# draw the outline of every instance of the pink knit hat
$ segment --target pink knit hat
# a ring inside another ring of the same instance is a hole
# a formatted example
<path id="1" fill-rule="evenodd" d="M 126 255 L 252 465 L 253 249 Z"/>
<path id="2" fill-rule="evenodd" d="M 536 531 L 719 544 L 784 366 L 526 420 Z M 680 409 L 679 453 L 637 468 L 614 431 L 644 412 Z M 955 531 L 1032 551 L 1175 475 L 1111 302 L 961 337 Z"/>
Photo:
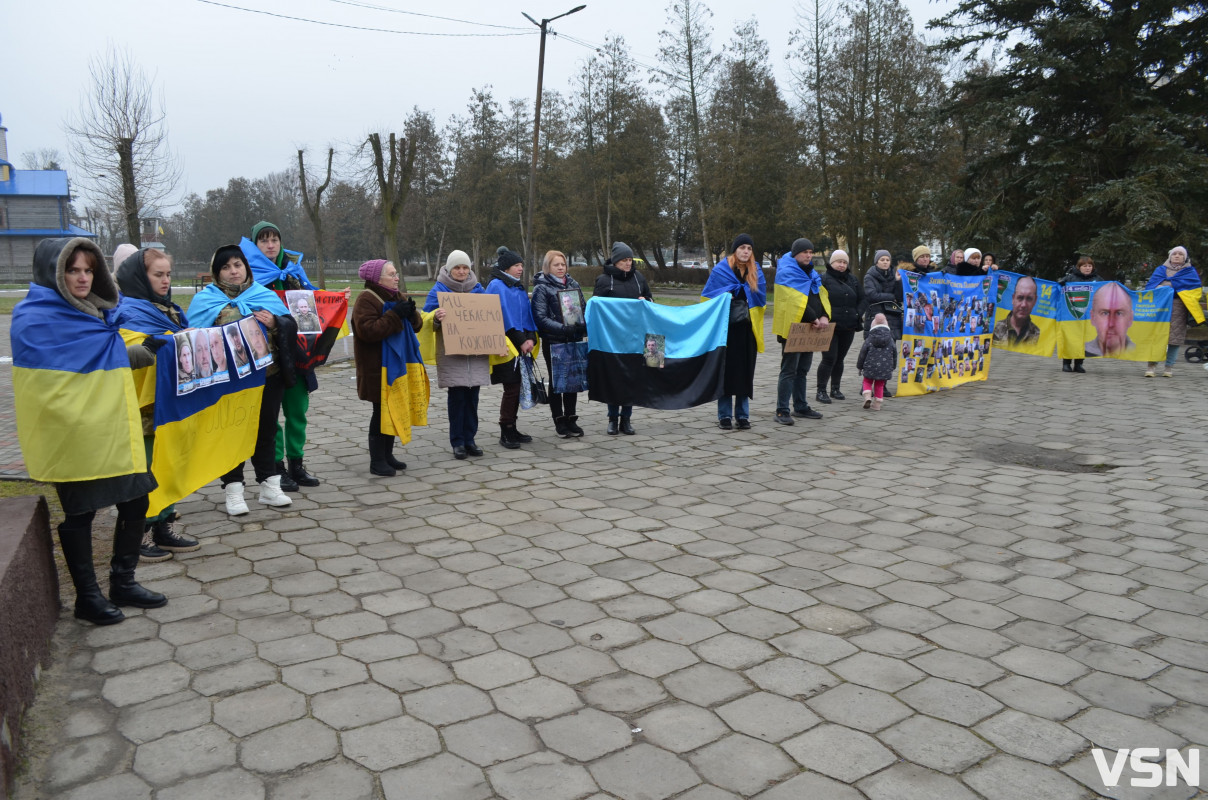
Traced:
<path id="1" fill-rule="evenodd" d="M 358 273 L 361 278 L 372 283 L 378 283 L 385 265 L 390 262 L 382 259 L 375 259 L 363 263 L 359 268 Z"/>

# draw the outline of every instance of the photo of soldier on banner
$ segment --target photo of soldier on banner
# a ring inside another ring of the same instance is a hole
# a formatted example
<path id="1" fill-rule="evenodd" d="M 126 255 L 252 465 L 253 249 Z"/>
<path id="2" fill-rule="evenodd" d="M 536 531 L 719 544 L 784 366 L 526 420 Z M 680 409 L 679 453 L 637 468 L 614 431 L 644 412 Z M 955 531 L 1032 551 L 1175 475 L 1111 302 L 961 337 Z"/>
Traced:
<path id="1" fill-rule="evenodd" d="M 902 271 L 908 309 L 901 352 L 905 360 L 899 374 L 898 396 L 912 396 L 949 388 L 971 380 L 986 380 L 988 362 L 981 359 L 975 345 L 984 335 L 989 341 L 988 315 L 994 306 L 988 293 L 993 289 L 994 282 L 985 277 L 966 277 L 937 273 L 921 274 Z"/>
<path id="2" fill-rule="evenodd" d="M 207 386 L 212 382 L 213 366 L 210 350 L 208 332 L 204 329 L 198 329 L 191 332 L 192 336 L 194 368 L 194 373 L 197 386 Z"/>
<path id="3" fill-rule="evenodd" d="M 230 375 L 226 350 L 222 328 L 216 328 L 205 329 L 209 343 L 210 358 L 213 368 L 211 383 L 223 383 L 230 380 Z"/>
<path id="4" fill-rule="evenodd" d="M 176 353 L 175 361 L 176 365 L 176 395 L 184 395 L 196 389 L 196 375 L 194 365 L 194 359 L 193 346 L 188 333 L 182 332 L 173 335 Z"/>
<path id="5" fill-rule="evenodd" d="M 1099 357 L 1148 362 L 1165 360 L 1174 292 L 1169 286 L 1149 290 L 1133 291 L 1114 281 L 1070 283 L 1065 287 L 1066 295 L 1058 309 L 1058 355 L 1064 359 Z"/>
<path id="6" fill-rule="evenodd" d="M 348 311 L 348 300 L 344 293 L 318 290 L 276 290 L 288 308 L 298 327 L 295 367 L 299 369 L 308 369 L 324 364 L 336 340 L 342 335 L 346 335 L 345 324 Z"/>
<path id="7" fill-rule="evenodd" d="M 250 350 L 252 362 L 256 369 L 263 369 L 272 363 L 272 357 L 264 331 L 259 322 L 253 317 L 245 317 L 237 323 Z"/>
<path id="8" fill-rule="evenodd" d="M 996 313 L 993 334 L 994 345 L 998 348 L 1032 355 L 1051 356 L 1056 348 L 1059 307 L 1063 288 L 1055 282 L 999 270 L 995 276 L 1001 297 Z"/>
<path id="9" fill-rule="evenodd" d="M 251 360 L 239 329 L 238 323 L 230 323 L 223 328 L 224 334 L 230 348 L 237 375 L 241 378 L 246 377 L 252 370 Z"/>

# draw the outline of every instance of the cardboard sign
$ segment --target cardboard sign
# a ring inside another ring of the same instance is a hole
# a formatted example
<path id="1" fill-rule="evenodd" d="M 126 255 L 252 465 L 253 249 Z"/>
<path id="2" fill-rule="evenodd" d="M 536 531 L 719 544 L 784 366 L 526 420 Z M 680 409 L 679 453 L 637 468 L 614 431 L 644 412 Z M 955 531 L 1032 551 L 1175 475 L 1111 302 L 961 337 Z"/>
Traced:
<path id="1" fill-rule="evenodd" d="M 793 323 L 790 327 L 790 332 L 783 352 L 823 352 L 829 349 L 835 328 L 834 324 L 829 324 L 823 329 L 815 329 L 812 323 Z"/>
<path id="2" fill-rule="evenodd" d="M 447 312 L 440 325 L 446 354 L 485 355 L 506 355 L 508 351 L 503 317 L 499 296 L 492 294 L 481 294 L 441 292 L 437 295 L 440 307 Z"/>

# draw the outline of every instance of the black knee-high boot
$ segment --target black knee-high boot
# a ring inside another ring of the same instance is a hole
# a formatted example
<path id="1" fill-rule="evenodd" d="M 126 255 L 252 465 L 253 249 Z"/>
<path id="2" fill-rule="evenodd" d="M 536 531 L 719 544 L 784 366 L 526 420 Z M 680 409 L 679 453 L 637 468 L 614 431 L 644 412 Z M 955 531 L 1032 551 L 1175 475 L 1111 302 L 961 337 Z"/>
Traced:
<path id="1" fill-rule="evenodd" d="M 384 444 L 384 452 L 385 460 L 388 465 L 396 470 L 406 470 L 406 463 L 396 458 L 393 452 L 396 441 L 396 437 L 392 435 L 380 434 Z"/>
<path id="2" fill-rule="evenodd" d="M 74 617 L 99 625 L 108 625 L 120 622 L 125 618 L 122 612 L 102 594 L 98 584 L 92 559 L 91 525 L 92 514 L 69 518 L 57 527 L 67 567 L 76 591 Z"/>
<path id="3" fill-rule="evenodd" d="M 110 573 L 110 599 L 116 606 L 131 606 L 141 608 L 158 608 L 167 604 L 167 599 L 163 594 L 146 589 L 135 581 L 135 571 L 139 558 L 144 526 L 144 521 L 140 518 L 124 518 L 119 515 L 115 530 L 113 550 Z"/>

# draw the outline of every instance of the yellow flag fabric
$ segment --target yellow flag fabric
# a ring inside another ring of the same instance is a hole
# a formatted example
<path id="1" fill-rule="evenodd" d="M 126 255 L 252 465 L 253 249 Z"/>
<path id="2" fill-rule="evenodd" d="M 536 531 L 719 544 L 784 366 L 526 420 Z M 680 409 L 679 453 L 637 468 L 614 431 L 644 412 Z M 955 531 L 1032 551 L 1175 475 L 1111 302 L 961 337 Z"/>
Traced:
<path id="1" fill-rule="evenodd" d="M 1201 305 L 1201 298 L 1204 294 L 1203 287 L 1198 287 L 1194 289 L 1189 289 L 1177 292 L 1179 297 L 1187 308 L 1188 312 L 1197 324 L 1201 324 L 1205 322 L 1205 317 L 1203 309 Z"/>

